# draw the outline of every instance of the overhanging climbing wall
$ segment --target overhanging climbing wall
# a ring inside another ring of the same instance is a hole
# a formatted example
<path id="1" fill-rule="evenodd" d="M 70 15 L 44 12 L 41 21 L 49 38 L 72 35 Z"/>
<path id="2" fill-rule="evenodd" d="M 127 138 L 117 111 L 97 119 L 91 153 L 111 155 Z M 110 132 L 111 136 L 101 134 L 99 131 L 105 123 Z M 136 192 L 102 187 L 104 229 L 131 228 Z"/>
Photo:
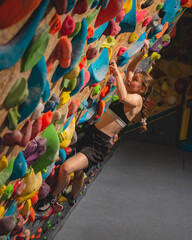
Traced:
<path id="1" fill-rule="evenodd" d="M 115 88 L 115 79 L 108 67 L 111 57 L 116 60 L 123 74 L 130 60 L 137 55 L 144 44 L 144 39 L 148 38 L 150 42 L 150 51 L 140 65 L 145 71 L 152 73 L 155 79 L 160 79 L 156 83 L 154 94 L 149 105 L 149 111 L 151 116 L 165 110 L 165 96 L 173 97 L 166 101 L 169 109 L 181 101 L 181 97 L 176 97 L 172 79 L 178 78 L 179 69 L 170 64 L 167 78 L 163 71 L 168 71 L 164 67 L 156 72 L 153 66 L 161 57 L 161 52 L 170 43 L 174 33 L 174 27 L 186 8 L 191 7 L 191 0 L 159 0 L 155 1 L 125 0 L 99 0 L 56 0 L 52 1 L 46 0 L 18 0 L 16 5 L 14 0 L 9 0 L 0 2 L 0 116 L 0 144 L 0 235 L 4 239 L 53 239 L 55 234 L 51 233 L 66 215 L 69 209 L 67 205 L 63 213 L 54 214 L 54 211 L 46 213 L 43 219 L 36 214 L 33 207 L 38 200 L 46 196 L 49 192 L 56 175 L 58 167 L 65 161 L 70 154 L 78 136 L 74 129 L 78 125 L 82 133 L 87 124 L 96 121 L 103 113 L 111 101 L 116 100 Z M 85 186 L 99 173 L 100 165 L 85 178 Z M 66 200 L 61 197 L 60 201 L 61 205 Z M 55 224 L 50 223 L 51 215 Z M 49 234 L 45 231 L 49 228 Z"/>

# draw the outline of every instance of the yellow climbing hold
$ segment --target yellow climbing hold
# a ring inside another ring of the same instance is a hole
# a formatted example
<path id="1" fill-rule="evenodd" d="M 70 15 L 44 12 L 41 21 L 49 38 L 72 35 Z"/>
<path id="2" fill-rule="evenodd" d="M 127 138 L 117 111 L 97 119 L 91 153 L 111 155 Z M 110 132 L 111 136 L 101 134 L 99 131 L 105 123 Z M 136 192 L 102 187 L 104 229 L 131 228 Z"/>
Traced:
<path id="1" fill-rule="evenodd" d="M 143 59 L 142 57 L 142 61 L 149 56 L 147 55 L 149 54 L 144 54 Z"/>
<path id="2" fill-rule="evenodd" d="M 28 199 L 25 203 L 23 208 L 21 212 L 22 217 L 23 216 L 27 215 L 31 207 L 31 199 Z"/>
<path id="3" fill-rule="evenodd" d="M 150 61 L 155 60 L 157 60 L 161 58 L 161 55 L 155 52 L 153 52 L 151 56 Z"/>
<path id="4" fill-rule="evenodd" d="M 138 37 L 136 33 L 134 32 L 132 32 L 128 40 L 129 45 L 130 44 L 133 43 L 138 40 Z"/>
<path id="5" fill-rule="evenodd" d="M 2 205 L 0 208 L 0 218 L 3 216 L 5 209 Z"/>
<path id="6" fill-rule="evenodd" d="M 75 65 L 71 71 L 67 74 L 64 76 L 64 78 L 72 80 L 78 76 L 80 71 L 80 68 L 78 64 L 75 64 Z"/>
<path id="7" fill-rule="evenodd" d="M 70 144 L 71 140 L 75 130 L 75 118 L 74 116 L 70 123 L 68 127 L 60 134 L 59 134 L 60 136 L 58 137 L 64 141 L 60 142 L 60 148 L 63 149 L 67 148 Z"/>
<path id="8" fill-rule="evenodd" d="M 63 105 L 69 101 L 70 97 L 70 95 L 71 91 L 67 92 L 64 92 L 61 94 L 59 106 L 58 104 L 57 109 L 60 109 Z"/>
<path id="9" fill-rule="evenodd" d="M 5 168 L 8 167 L 8 162 L 6 156 L 3 156 L 0 160 L 0 171 Z"/>
<path id="10" fill-rule="evenodd" d="M 151 65 L 148 71 L 148 75 L 150 73 L 153 67 Z"/>
<path id="11" fill-rule="evenodd" d="M 109 48 L 108 49 L 109 61 L 111 59 L 112 55 L 112 48 L 113 47 Z"/>
<path id="12" fill-rule="evenodd" d="M 131 9 L 132 7 L 132 0 L 126 0 L 123 6 L 123 8 L 126 15 Z"/>
<path id="13" fill-rule="evenodd" d="M 73 172 L 70 177 L 70 180 L 73 180 L 74 178 L 74 172 Z"/>
<path id="14" fill-rule="evenodd" d="M 167 91 L 168 90 L 168 86 L 166 82 L 164 82 L 161 87 L 162 92 L 163 91 Z"/>
<path id="15" fill-rule="evenodd" d="M 6 185 L 2 185 L 0 188 L 0 195 L 4 195 L 3 194 L 6 189 Z"/>
<path id="16" fill-rule="evenodd" d="M 102 42 L 101 48 L 110 48 L 114 46 L 116 42 L 115 38 L 112 36 L 108 36 L 103 43 Z"/>
<path id="17" fill-rule="evenodd" d="M 58 202 L 60 203 L 67 202 L 67 199 L 63 196 L 59 198 Z"/>

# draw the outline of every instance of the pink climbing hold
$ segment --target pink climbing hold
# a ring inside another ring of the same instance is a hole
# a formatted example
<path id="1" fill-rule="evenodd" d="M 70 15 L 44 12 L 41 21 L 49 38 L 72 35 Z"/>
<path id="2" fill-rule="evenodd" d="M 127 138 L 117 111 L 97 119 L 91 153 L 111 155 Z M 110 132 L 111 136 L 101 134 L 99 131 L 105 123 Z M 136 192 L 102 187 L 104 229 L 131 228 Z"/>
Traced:
<path id="1" fill-rule="evenodd" d="M 110 0 L 106 8 L 104 9 L 100 9 L 100 10 L 97 16 L 95 23 L 95 28 L 99 27 L 99 26 L 108 21 L 111 20 L 120 14 L 121 10 L 122 10 L 124 1 L 122 0 Z"/>
<path id="2" fill-rule="evenodd" d="M 184 5 L 184 4 L 188 3 L 188 0 L 181 0 L 180 3 L 180 5 Z"/>
<path id="3" fill-rule="evenodd" d="M 120 26 L 116 24 L 116 23 L 113 19 L 111 20 L 110 20 L 107 26 L 107 27 L 103 33 L 103 35 L 108 36 L 112 36 L 116 35 L 121 31 L 121 27 Z"/>
<path id="4" fill-rule="evenodd" d="M 122 9 L 118 16 L 117 15 L 115 19 L 116 23 L 121 22 L 124 18 L 125 14 L 124 9 Z"/>
<path id="5" fill-rule="evenodd" d="M 68 107 L 68 113 L 67 118 L 68 118 L 73 114 L 75 114 L 78 109 L 79 105 L 79 102 L 77 98 L 75 101 L 72 100 Z"/>
<path id="6" fill-rule="evenodd" d="M 88 8 L 88 1 L 86 0 L 78 0 L 76 3 L 75 7 L 74 8 L 74 12 L 77 14 L 82 14 L 86 12 Z"/>
<path id="7" fill-rule="evenodd" d="M 61 36 L 64 36 L 69 35 L 74 31 L 75 27 L 75 22 L 73 18 L 71 17 L 73 16 L 67 15 L 62 25 L 60 32 L 61 32 Z"/>
<path id="8" fill-rule="evenodd" d="M 147 10 L 140 10 L 142 11 L 137 11 L 136 14 L 136 18 L 138 24 L 146 15 L 147 11 Z"/>
<path id="9" fill-rule="evenodd" d="M 143 23 L 142 26 L 142 27 L 146 26 L 151 22 L 153 18 L 151 16 L 147 18 L 146 18 Z"/>
<path id="10" fill-rule="evenodd" d="M 84 81 L 83 85 L 81 89 L 82 89 L 86 86 L 90 79 L 90 75 L 89 71 L 86 71 L 84 74 Z"/>
<path id="11" fill-rule="evenodd" d="M 40 116 L 39 118 L 35 120 L 32 126 L 32 131 L 30 140 L 31 140 L 37 136 L 40 132 L 42 127 L 42 119 Z"/>
<path id="12" fill-rule="evenodd" d="M 120 56 L 127 51 L 127 47 L 122 47 L 124 46 L 120 47 L 117 53 L 117 56 Z"/>
<path id="13" fill-rule="evenodd" d="M 32 122 L 28 119 L 23 127 L 20 131 L 23 137 L 22 138 L 21 142 L 18 143 L 18 145 L 23 147 L 27 146 L 27 145 L 29 142 L 31 137 L 32 129 Z"/>

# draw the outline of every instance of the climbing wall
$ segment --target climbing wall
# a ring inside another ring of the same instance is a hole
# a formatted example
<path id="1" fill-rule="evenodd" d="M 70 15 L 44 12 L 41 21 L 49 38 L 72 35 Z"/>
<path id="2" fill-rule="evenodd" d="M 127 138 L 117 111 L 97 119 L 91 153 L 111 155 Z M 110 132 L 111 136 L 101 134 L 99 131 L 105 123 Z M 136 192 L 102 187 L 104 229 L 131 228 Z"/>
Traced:
<path id="1" fill-rule="evenodd" d="M 64 197 L 59 195 L 59 201 L 64 210 L 56 209 L 51 209 L 43 216 L 35 212 L 35 203 L 47 195 L 54 183 L 60 165 L 74 153 L 74 145 L 89 123 L 95 122 L 105 111 L 111 101 L 117 99 L 115 79 L 109 69 L 109 62 L 111 58 L 116 60 L 123 76 L 129 62 L 137 55 L 144 44 L 144 39 L 150 39 L 150 50 L 141 63 L 139 67 L 152 74 L 155 79 L 154 93 L 148 108 L 151 117 L 155 115 L 169 110 L 181 102 L 181 87 L 175 88 L 174 81 L 184 77 L 182 71 L 182 64 L 176 67 L 173 62 L 162 62 L 158 65 L 161 54 L 171 42 L 175 35 L 175 26 L 186 9 L 191 7 L 191 0 L 158 0 L 154 1 L 134 0 L 69 0 L 62 1 L 36 0 L 32 1 L 18 0 L 16 5 L 14 0 L 9 0 L 0 2 L 0 138 L 0 239 L 53 239 L 73 207 L 69 207 Z M 89 185 L 95 178 L 103 167 L 99 165 L 85 176 L 85 184 L 78 199 L 82 197 Z M 132 126 L 140 121 L 137 117 Z M 74 179 L 71 175 L 71 184 Z M 68 191 L 72 190 L 70 185 Z"/>

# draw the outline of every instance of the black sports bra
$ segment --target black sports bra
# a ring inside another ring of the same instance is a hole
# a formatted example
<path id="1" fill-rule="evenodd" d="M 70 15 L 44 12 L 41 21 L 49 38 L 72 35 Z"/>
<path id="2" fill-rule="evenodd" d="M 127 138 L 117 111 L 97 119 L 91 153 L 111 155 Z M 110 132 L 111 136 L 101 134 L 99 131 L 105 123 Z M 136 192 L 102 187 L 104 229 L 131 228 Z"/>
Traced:
<path id="1" fill-rule="evenodd" d="M 125 125 L 128 125 L 130 121 L 128 120 L 124 112 L 124 103 L 123 103 L 118 100 L 113 102 L 109 105 L 109 109 L 111 109 L 118 117 L 119 118 L 125 123 L 127 124 Z"/>

